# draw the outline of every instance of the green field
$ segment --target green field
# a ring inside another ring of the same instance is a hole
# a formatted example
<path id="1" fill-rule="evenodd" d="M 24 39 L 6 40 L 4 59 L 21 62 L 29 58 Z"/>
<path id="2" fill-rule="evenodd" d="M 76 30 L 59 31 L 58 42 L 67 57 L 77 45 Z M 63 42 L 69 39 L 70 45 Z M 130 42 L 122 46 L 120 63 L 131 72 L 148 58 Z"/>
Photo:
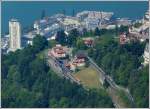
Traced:
<path id="1" fill-rule="evenodd" d="M 74 76 L 79 79 L 82 85 L 87 88 L 94 88 L 98 89 L 102 87 L 102 86 L 99 80 L 99 76 L 97 72 L 94 68 L 90 67 L 86 68 L 85 68 L 76 73 L 74 73 Z"/>

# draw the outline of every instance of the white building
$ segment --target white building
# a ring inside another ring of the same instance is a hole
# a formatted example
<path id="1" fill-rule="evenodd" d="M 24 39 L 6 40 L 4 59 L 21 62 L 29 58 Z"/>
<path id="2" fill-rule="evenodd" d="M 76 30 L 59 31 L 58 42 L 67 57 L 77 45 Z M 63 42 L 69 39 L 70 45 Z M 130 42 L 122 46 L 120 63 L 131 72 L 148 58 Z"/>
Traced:
<path id="1" fill-rule="evenodd" d="M 85 25 L 88 30 L 94 30 L 95 28 L 100 26 L 100 20 L 96 18 L 86 18 L 85 20 L 84 18 Z"/>
<path id="2" fill-rule="evenodd" d="M 15 19 L 11 19 L 9 22 L 9 28 L 10 42 L 10 51 L 14 51 L 21 48 L 21 26 L 19 22 Z"/>
<path id="3" fill-rule="evenodd" d="M 121 25 L 126 26 L 132 25 L 131 24 L 132 22 L 133 21 L 127 18 L 117 18 L 116 23 L 120 28 Z"/>
<path id="4" fill-rule="evenodd" d="M 66 18 L 62 21 L 60 21 L 60 22 L 63 27 L 65 31 L 69 31 L 75 28 L 79 28 L 81 25 L 80 21 L 77 19 L 72 17 L 68 17 Z"/>
<path id="5" fill-rule="evenodd" d="M 149 43 L 145 45 L 147 46 L 145 48 L 143 58 L 144 56 L 144 64 L 143 62 L 144 65 L 149 64 Z"/>

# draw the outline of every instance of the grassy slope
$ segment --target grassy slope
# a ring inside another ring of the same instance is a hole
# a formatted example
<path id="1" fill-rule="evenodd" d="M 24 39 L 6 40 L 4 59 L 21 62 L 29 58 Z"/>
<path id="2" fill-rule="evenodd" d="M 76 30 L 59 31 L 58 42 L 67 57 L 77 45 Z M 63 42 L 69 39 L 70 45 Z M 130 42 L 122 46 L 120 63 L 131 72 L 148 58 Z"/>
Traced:
<path id="1" fill-rule="evenodd" d="M 91 67 L 87 67 L 89 68 L 86 68 L 82 70 L 81 70 L 73 75 L 80 80 L 83 85 L 84 86 L 88 88 L 94 88 L 99 89 L 101 86 L 102 88 L 102 86 L 99 81 L 99 77 L 96 70 Z"/>
<path id="2" fill-rule="evenodd" d="M 124 92 L 120 91 L 121 90 L 116 90 L 112 88 L 109 87 L 107 90 L 107 91 L 113 100 L 114 101 L 116 101 L 120 108 L 125 108 L 129 107 L 130 108 L 131 107 L 127 97 Z"/>

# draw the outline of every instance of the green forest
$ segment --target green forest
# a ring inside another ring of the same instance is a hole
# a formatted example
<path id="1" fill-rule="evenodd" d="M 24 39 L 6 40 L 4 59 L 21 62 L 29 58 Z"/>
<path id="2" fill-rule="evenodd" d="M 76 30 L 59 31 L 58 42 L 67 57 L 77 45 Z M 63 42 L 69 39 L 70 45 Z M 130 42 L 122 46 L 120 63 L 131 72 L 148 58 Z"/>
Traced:
<path id="1" fill-rule="evenodd" d="M 85 90 L 81 85 L 77 85 L 76 83 L 72 83 L 68 80 L 61 78 L 54 73 L 47 65 L 46 63 L 46 59 L 42 59 L 37 56 L 38 52 L 39 53 L 46 48 L 50 46 L 45 38 L 40 36 L 38 36 L 33 39 L 33 46 L 29 45 L 23 49 L 8 53 L 9 54 L 2 54 L 2 91 L 1 96 L 2 100 L 2 107 L 5 108 L 26 108 L 35 108 L 58 107 L 56 108 L 63 107 L 114 107 L 112 102 L 106 92 L 102 89 L 98 90 L 94 89 Z"/>
<path id="2" fill-rule="evenodd" d="M 121 45 L 112 38 L 112 33 L 110 34 L 101 35 L 97 40 L 96 39 L 95 46 L 92 48 L 88 49 L 88 53 L 90 57 L 92 57 L 99 66 L 109 75 L 111 75 L 117 84 L 125 87 L 128 88 L 133 96 L 135 102 L 135 106 L 138 107 L 148 107 L 149 103 L 149 78 L 149 69 L 148 65 L 146 66 L 142 66 L 141 64 L 143 61 L 144 60 L 142 56 L 143 55 L 146 42 L 132 41 L 131 42 L 124 45 Z"/>
<path id="3" fill-rule="evenodd" d="M 117 36 L 123 32 L 128 32 L 128 27 L 121 26 L 120 28 L 116 27 L 117 28 L 111 30 L 101 29 L 96 28 L 95 31 L 87 31 L 85 28 L 82 34 L 77 31 L 77 29 L 72 30 L 67 37 L 63 30 L 58 32 L 57 35 L 56 41 L 47 41 L 45 37 L 38 36 L 33 39 L 33 46 L 29 45 L 23 49 L 8 53 L 9 54 L 2 54 L 2 102 L 2 107 L 50 107 L 98 107 L 114 107 L 111 99 L 104 89 L 86 89 L 81 86 L 83 85 L 78 85 L 56 75 L 56 74 L 52 69 L 48 67 L 45 58 L 39 58 L 38 54 L 44 50 L 53 46 L 57 43 L 68 46 L 69 47 L 73 47 L 73 53 L 79 50 L 87 50 L 88 54 L 106 73 L 112 77 L 117 84 L 124 87 L 129 89 L 135 103 L 135 107 L 145 107 L 145 108 L 149 106 L 149 69 L 148 65 L 146 66 L 142 66 L 143 59 L 142 55 L 143 55 L 146 42 L 132 41 L 129 43 L 122 45 L 118 44 L 118 39 L 113 38 Z M 84 37 L 93 37 L 95 40 L 93 47 L 86 47 L 82 39 Z"/>

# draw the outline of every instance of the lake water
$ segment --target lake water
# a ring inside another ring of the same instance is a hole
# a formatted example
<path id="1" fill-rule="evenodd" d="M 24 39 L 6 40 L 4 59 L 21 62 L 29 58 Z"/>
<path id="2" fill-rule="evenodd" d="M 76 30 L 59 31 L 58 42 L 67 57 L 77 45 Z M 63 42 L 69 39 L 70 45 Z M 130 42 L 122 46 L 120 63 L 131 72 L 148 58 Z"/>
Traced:
<path id="1" fill-rule="evenodd" d="M 77 12 L 81 11 L 86 10 L 105 11 L 115 12 L 114 13 L 116 18 L 117 17 L 127 17 L 131 19 L 138 19 L 142 18 L 144 14 L 148 9 L 148 2 L 146 1 L 134 2 L 129 1 L 123 2 L 119 1 L 111 2 L 94 1 L 90 2 L 77 1 L 71 2 L 61 2 L 56 1 L 54 2 L 50 1 L 46 1 L 40 2 L 41 1 L 36 2 L 32 1 L 28 2 L 27 1 L 21 2 L 13 1 L 3 1 L 1 10 L 2 12 L 2 33 L 8 32 L 8 21 L 12 18 L 16 18 L 20 21 L 22 26 L 24 27 L 32 25 L 35 20 L 40 19 L 42 10 L 45 10 L 47 16 L 50 16 L 63 11 L 64 9 L 67 15 L 72 15 L 74 9 L 76 14 Z"/>

